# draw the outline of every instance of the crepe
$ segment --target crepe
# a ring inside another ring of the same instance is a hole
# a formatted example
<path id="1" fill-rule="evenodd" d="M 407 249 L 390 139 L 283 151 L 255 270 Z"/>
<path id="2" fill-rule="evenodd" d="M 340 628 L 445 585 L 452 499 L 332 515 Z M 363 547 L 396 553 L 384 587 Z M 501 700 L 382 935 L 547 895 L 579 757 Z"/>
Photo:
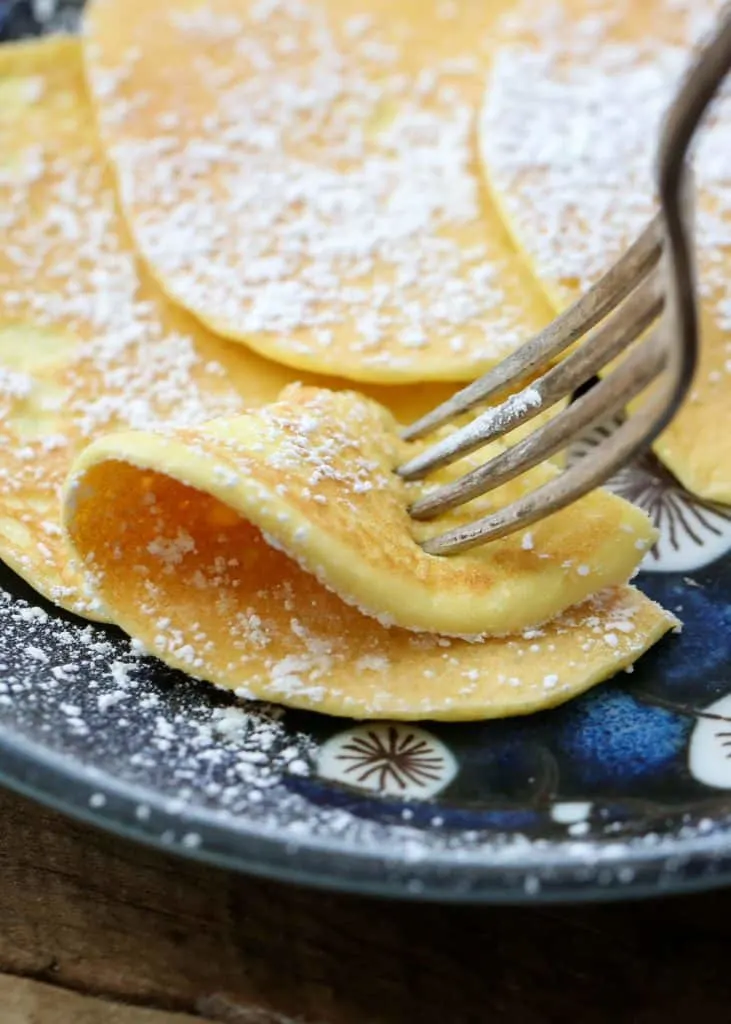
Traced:
<path id="1" fill-rule="evenodd" d="M 488 79 L 480 125 L 481 151 L 485 176 L 513 237 L 524 252 L 557 311 L 563 308 L 600 276 L 642 229 L 653 212 L 654 157 L 659 125 L 695 44 L 723 6 L 721 0 L 563 0 L 548 7 L 538 0 L 522 0 L 496 30 L 493 67 Z M 731 105 L 727 98 L 713 107 L 712 128 L 701 140 L 696 156 L 698 264 L 702 293 L 702 341 L 699 367 L 688 402 L 654 446 L 660 457 L 687 489 L 708 501 L 731 503 L 731 433 L 722 429 L 731 401 L 731 249 L 731 175 L 727 158 Z"/>
<path id="2" fill-rule="evenodd" d="M 59 525 L 59 492 L 73 458 L 90 440 L 110 430 L 199 423 L 217 416 L 231 416 L 275 398 L 283 386 L 296 379 L 319 380 L 262 359 L 242 346 L 225 343 L 168 302 L 137 261 L 116 208 L 113 186 L 97 144 L 92 113 L 85 96 L 79 42 L 60 38 L 0 48 L 0 293 L 0 556 L 39 591 L 72 611 L 98 618 L 107 616 L 103 608 L 85 593 L 81 574 L 73 564 Z M 387 400 L 405 422 L 451 393 L 447 387 L 434 385 L 372 392 Z"/>
<path id="3" fill-rule="evenodd" d="M 505 4 L 480 0 L 275 0 L 95 0 L 86 17 L 86 68 L 106 148 L 116 173 L 122 205 L 138 249 L 168 294 L 216 331 L 291 366 L 326 372 L 335 365 L 343 376 L 360 381 L 469 380 L 496 363 L 550 319 L 550 308 L 524 268 L 481 184 L 474 134 L 494 17 Z"/>
<path id="4" fill-rule="evenodd" d="M 641 512 L 601 492 L 536 528 L 534 537 L 495 542 L 476 554 L 447 559 L 425 556 L 411 538 L 403 493 L 388 466 L 398 446 L 386 411 L 357 395 L 293 388 L 274 405 L 245 417 L 172 432 L 112 434 L 92 444 L 75 464 L 67 488 L 64 522 L 94 587 L 119 624 L 148 649 L 169 664 L 247 696 L 352 717 L 473 719 L 525 713 L 558 704 L 630 663 L 675 623 L 673 618 L 629 586 L 610 589 L 545 624 L 503 638 L 437 636 L 389 626 L 395 620 L 439 630 L 534 621 L 558 601 L 562 605 L 594 589 L 602 572 L 616 572 L 618 547 L 632 565 L 640 556 L 636 531 L 649 532 Z M 560 559 L 569 552 L 590 564 Z"/>
<path id="5" fill-rule="evenodd" d="M 88 448 L 74 467 L 66 519 L 74 536 L 77 487 L 100 491 L 84 499 L 93 508 L 108 504 L 106 476 L 100 486 L 87 482 L 97 463 L 110 464 L 113 475 L 118 461 L 168 474 L 198 491 L 213 495 L 264 532 L 265 536 L 344 600 L 387 624 L 447 634 L 508 634 L 542 623 L 605 587 L 627 581 L 656 536 L 644 512 L 607 492 L 597 491 L 527 530 L 450 558 L 428 556 L 416 541 L 487 513 L 552 477 L 558 471 L 545 465 L 433 523 L 414 524 L 407 514 L 408 503 L 423 493 L 422 484 L 409 489 L 392 470 L 409 453 L 409 446 L 399 441 L 394 420 L 384 408 L 356 394 L 295 387 L 286 390 L 278 402 L 243 417 L 215 421 L 195 430 L 109 435 Z"/>

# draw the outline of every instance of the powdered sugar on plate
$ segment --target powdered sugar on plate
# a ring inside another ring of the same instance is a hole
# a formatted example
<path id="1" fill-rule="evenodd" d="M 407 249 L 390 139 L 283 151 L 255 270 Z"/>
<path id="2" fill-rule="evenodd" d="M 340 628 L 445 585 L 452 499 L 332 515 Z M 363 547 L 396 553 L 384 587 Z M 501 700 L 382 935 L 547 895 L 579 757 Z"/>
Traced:
<path id="1" fill-rule="evenodd" d="M 162 666 L 113 628 L 84 624 L 0 591 L 0 742 L 14 746 L 24 738 L 61 757 L 57 763 L 70 785 L 89 786 L 88 811 L 104 823 L 120 798 L 134 798 L 134 829 L 161 843 L 204 857 L 210 828 L 225 829 L 232 836 L 270 838 L 296 858 L 298 851 L 319 851 L 374 860 L 391 859 L 395 870 L 410 870 L 429 863 L 525 872 L 521 880 L 538 894 L 551 880 L 556 863 L 585 872 L 588 857 L 605 885 L 630 883 L 626 858 L 653 857 L 698 834 L 690 823 L 671 836 L 651 832 L 625 841 L 611 823 L 602 842 L 570 836 L 550 842 L 511 830 L 445 827 L 445 817 L 434 814 L 426 822 L 414 820 L 418 805 L 391 806 L 385 818 L 370 810 L 368 802 L 316 779 L 317 734 L 339 729 L 337 721 L 312 731 L 313 717 L 260 705 L 241 705 Z M 409 891 L 418 893 L 422 884 L 416 877 Z M 379 885 L 389 887 L 381 872 Z"/>
<path id="2" fill-rule="evenodd" d="M 223 810 L 240 811 L 243 800 L 259 806 L 262 792 L 278 785 L 291 764 L 309 765 L 310 740 L 283 727 L 281 710 L 258 704 L 246 709 L 205 687 L 205 695 L 188 679 L 175 681 L 175 674 L 144 654 L 117 630 L 69 621 L 0 590 L 0 722 L 62 753 L 71 746 L 79 770 L 99 762 L 99 744 L 103 745 L 106 770 L 129 783 L 148 783 L 154 777 L 160 793 L 177 796 L 184 804 L 195 793 L 204 804 Z"/>

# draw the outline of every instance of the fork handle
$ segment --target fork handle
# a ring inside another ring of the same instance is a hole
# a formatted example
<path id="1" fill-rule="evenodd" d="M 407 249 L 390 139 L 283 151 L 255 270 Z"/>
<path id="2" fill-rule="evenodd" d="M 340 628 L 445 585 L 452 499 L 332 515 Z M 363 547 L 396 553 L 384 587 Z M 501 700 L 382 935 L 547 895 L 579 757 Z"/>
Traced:
<path id="1" fill-rule="evenodd" d="M 695 259 L 693 247 L 693 173 L 688 161 L 688 154 L 702 120 L 731 67 L 731 4 L 725 4 L 712 34 L 691 66 L 664 120 L 657 153 L 657 190 L 664 217 L 663 230 L 665 241 L 663 260 L 668 282 L 664 319 L 677 332 L 682 344 L 670 346 L 669 367 L 670 386 L 666 409 L 654 422 L 650 444 L 673 419 L 691 387 L 697 366 L 699 337 Z"/>

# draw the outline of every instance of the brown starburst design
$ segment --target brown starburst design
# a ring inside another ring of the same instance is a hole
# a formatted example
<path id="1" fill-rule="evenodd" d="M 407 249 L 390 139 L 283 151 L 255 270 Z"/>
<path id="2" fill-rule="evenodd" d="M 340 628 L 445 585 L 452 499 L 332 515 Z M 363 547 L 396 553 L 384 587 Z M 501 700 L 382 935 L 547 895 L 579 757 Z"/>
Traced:
<path id="1" fill-rule="evenodd" d="M 731 732 L 726 731 L 724 732 L 716 732 L 716 737 L 723 740 L 721 744 L 722 747 L 725 748 L 731 747 Z M 731 759 L 731 751 L 727 751 L 725 755 L 726 759 Z"/>
<path id="2" fill-rule="evenodd" d="M 337 761 L 350 762 L 344 770 L 345 775 L 351 775 L 355 782 L 361 784 L 376 776 L 378 791 L 385 791 L 389 780 L 404 791 L 409 785 L 426 786 L 431 782 L 439 781 L 446 766 L 444 757 L 424 739 L 409 731 L 401 731 L 393 726 L 380 733 L 370 730 L 343 743 L 342 752 L 337 755 Z"/>
<path id="3" fill-rule="evenodd" d="M 723 532 L 721 523 L 731 521 L 731 510 L 697 498 L 686 490 L 672 472 L 651 452 L 647 452 L 614 475 L 605 485 L 608 489 L 644 510 L 674 551 L 680 550 L 683 534 L 699 547 L 704 545 L 704 532 L 720 538 Z M 606 424 L 595 427 L 584 439 L 573 446 L 569 457 L 572 463 L 588 454 L 621 425 L 623 419 L 618 417 Z M 657 560 L 660 556 L 659 544 L 652 549 L 652 557 Z"/>
<path id="4" fill-rule="evenodd" d="M 704 542 L 701 530 L 707 531 L 715 536 L 721 536 L 722 532 L 718 520 L 731 521 L 731 511 L 696 498 L 684 489 L 671 472 L 653 454 L 646 454 L 614 476 L 607 484 L 612 491 L 646 511 L 656 528 L 662 531 L 673 549 L 679 551 L 683 532 L 697 545 L 702 546 Z M 657 548 L 652 555 L 657 558 Z"/>

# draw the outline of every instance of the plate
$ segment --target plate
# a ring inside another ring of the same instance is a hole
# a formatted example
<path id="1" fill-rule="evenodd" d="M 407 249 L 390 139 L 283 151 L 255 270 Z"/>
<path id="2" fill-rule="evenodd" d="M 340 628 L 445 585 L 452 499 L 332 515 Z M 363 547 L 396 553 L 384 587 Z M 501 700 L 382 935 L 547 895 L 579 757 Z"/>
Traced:
<path id="1" fill-rule="evenodd" d="M 662 531 L 661 541 L 648 557 L 638 583 L 650 595 L 678 613 L 687 625 L 681 636 L 668 638 L 642 659 L 636 669 L 559 709 L 523 719 L 461 725 L 358 723 L 246 704 L 138 655 L 120 631 L 80 621 L 43 601 L 7 569 L 0 568 L 0 779 L 11 788 L 107 829 L 194 858 L 281 879 L 373 894 L 460 901 L 580 900 L 692 889 L 731 880 L 731 512 L 703 504 L 691 496 L 649 455 L 612 482 L 617 490 L 646 507 Z M 7 38 L 72 26 L 80 3 L 0 2 L 0 35 Z M 590 437 L 572 455 L 581 458 L 597 439 Z"/>

